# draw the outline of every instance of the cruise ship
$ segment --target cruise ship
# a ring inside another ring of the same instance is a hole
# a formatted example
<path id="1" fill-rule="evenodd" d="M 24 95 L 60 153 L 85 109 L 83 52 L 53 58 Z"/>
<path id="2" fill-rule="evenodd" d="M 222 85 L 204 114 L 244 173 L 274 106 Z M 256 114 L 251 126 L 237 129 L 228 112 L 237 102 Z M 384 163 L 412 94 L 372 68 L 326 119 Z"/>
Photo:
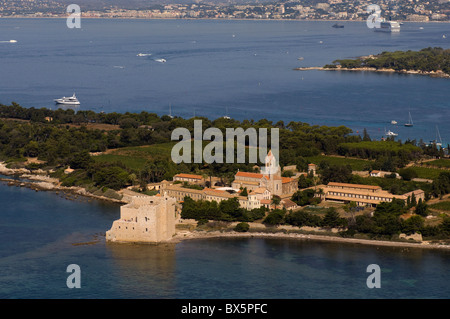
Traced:
<path id="1" fill-rule="evenodd" d="M 59 99 L 55 99 L 56 104 L 73 105 L 80 105 L 80 103 L 76 97 L 74 92 L 73 97 L 63 97 Z"/>
<path id="2" fill-rule="evenodd" d="M 374 31 L 381 32 L 400 32 L 400 25 L 398 22 L 394 21 L 386 21 L 384 22 L 380 22 L 380 25 L 375 27 L 374 30 Z"/>

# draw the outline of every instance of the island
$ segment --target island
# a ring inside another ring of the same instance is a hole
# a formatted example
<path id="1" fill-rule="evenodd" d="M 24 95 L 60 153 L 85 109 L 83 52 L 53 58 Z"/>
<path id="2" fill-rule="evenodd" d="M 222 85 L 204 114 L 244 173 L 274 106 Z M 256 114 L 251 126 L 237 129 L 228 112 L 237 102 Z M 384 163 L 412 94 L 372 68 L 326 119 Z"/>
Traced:
<path id="1" fill-rule="evenodd" d="M 332 64 L 327 64 L 322 67 L 305 67 L 295 68 L 295 70 L 303 71 L 310 70 L 325 70 L 348 71 L 361 71 L 380 72 L 427 75 L 433 77 L 450 78 L 450 49 L 445 49 L 437 47 L 433 48 L 429 47 L 418 51 L 405 51 L 385 52 L 375 55 L 364 56 L 353 59 L 339 59 L 332 62 Z"/>
<path id="2" fill-rule="evenodd" d="M 121 205 L 121 217 L 105 230 L 105 239 L 111 241 L 169 241 L 216 236 L 269 236 L 397 245 L 432 248 L 450 248 L 450 169 L 449 146 L 413 140 L 399 141 L 392 137 L 373 140 L 365 130 L 360 134 L 344 126 L 335 127 L 312 125 L 305 123 L 247 119 L 241 121 L 224 116 L 213 120 L 200 117 L 186 118 L 145 112 L 135 113 L 109 113 L 67 109 L 26 108 L 14 103 L 0 106 L 0 171 L 2 183 L 18 187 L 30 187 L 38 191 L 53 191 L 71 194 L 68 198 L 80 197 L 107 200 Z M 269 151 L 263 162 L 251 163 L 247 155 L 244 163 L 225 164 L 217 163 L 174 163 L 170 155 L 176 142 L 171 139 L 172 130 L 181 127 L 193 131 L 196 119 L 203 120 L 203 128 L 218 128 L 223 131 L 229 128 L 278 128 L 281 135 L 278 158 Z M 276 172 L 264 171 L 262 167 L 277 167 Z"/>

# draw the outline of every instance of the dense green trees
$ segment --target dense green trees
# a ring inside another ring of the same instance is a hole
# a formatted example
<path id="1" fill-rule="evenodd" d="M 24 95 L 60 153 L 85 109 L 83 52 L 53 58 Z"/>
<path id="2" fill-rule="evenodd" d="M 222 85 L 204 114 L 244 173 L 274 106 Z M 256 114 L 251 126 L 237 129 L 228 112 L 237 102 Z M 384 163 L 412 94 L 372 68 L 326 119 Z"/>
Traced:
<path id="1" fill-rule="evenodd" d="M 357 234 L 364 234 L 375 239 L 395 239 L 400 233 L 404 233 L 408 235 L 415 233 L 420 233 L 425 237 L 440 239 L 446 239 L 450 233 L 448 228 L 450 219 L 448 216 L 443 217 L 443 222 L 436 226 L 425 226 L 425 218 L 427 209 L 426 204 L 419 200 L 417 203 L 415 211 L 416 215 L 413 215 L 405 219 L 400 216 L 408 211 L 408 207 L 403 200 L 394 199 L 391 203 L 380 203 L 371 217 L 369 214 L 360 215 L 356 216 L 354 220 L 348 219 L 348 230 L 342 233 L 343 236 L 354 236 Z"/>
<path id="2" fill-rule="evenodd" d="M 399 175 L 403 178 L 403 180 L 409 181 L 413 179 L 413 178 L 417 178 L 418 176 L 417 172 L 412 168 L 408 167 L 410 168 L 405 168 L 401 169 L 398 171 Z"/>
<path id="3" fill-rule="evenodd" d="M 445 195 L 450 193 L 450 172 L 441 172 L 438 177 L 438 178 L 433 181 L 432 188 L 432 192 L 431 190 L 432 195 L 433 195 L 437 197 Z"/>
<path id="4" fill-rule="evenodd" d="M 304 190 L 299 190 L 292 195 L 291 200 L 297 204 L 297 205 L 302 206 L 311 205 L 320 203 L 321 199 L 319 197 L 315 197 L 316 191 L 313 189 L 308 189 Z"/>
<path id="5" fill-rule="evenodd" d="M 434 71 L 442 71 L 445 73 L 450 75 L 450 49 L 444 49 L 437 47 L 433 48 L 429 47 L 418 51 L 406 51 L 384 52 L 373 57 L 360 59 L 342 59 L 333 61 L 334 65 L 327 65 L 324 67 L 335 68 L 337 64 L 344 68 L 356 68 L 369 67 L 379 69 L 393 69 L 398 71 L 405 70 L 418 70 L 427 72 Z"/>
<path id="6" fill-rule="evenodd" d="M 201 200 L 195 201 L 187 195 L 184 199 L 182 206 L 181 217 L 186 219 L 205 220 L 234 221 L 250 222 L 264 218 L 266 212 L 265 208 L 254 209 L 250 211 L 240 208 L 239 202 L 237 198 L 231 198 L 227 200 L 224 200 L 219 203 L 212 201 Z"/>
<path id="7" fill-rule="evenodd" d="M 350 183 L 353 177 L 352 173 L 352 169 L 350 165 L 330 165 L 326 162 L 322 162 L 319 164 L 319 168 L 322 182 L 326 184 L 330 182 Z"/>

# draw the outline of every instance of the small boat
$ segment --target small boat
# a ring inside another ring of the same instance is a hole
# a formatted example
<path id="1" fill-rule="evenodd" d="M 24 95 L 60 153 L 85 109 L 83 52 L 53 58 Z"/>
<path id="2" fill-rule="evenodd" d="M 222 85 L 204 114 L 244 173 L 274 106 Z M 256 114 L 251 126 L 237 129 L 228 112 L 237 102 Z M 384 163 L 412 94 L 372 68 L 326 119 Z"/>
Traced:
<path id="1" fill-rule="evenodd" d="M 384 134 L 389 137 L 393 137 L 398 136 L 398 134 L 393 132 L 389 130 Z"/>
<path id="2" fill-rule="evenodd" d="M 59 99 L 55 99 L 56 104 L 73 105 L 80 105 L 80 103 L 76 97 L 74 92 L 73 97 L 63 97 Z"/>
<path id="3" fill-rule="evenodd" d="M 409 119 L 408 123 L 405 123 L 404 126 L 407 127 L 412 127 L 413 125 L 412 117 L 411 116 L 410 111 L 409 114 Z"/>
<path id="4" fill-rule="evenodd" d="M 136 55 L 140 57 L 151 56 L 151 54 L 147 53 L 140 53 Z"/>
<path id="5" fill-rule="evenodd" d="M 164 63 L 167 61 L 164 59 L 155 59 L 156 62 Z"/>
<path id="6" fill-rule="evenodd" d="M 342 24 L 337 23 L 331 26 L 334 28 L 344 28 L 344 25 Z"/>
<path id="7" fill-rule="evenodd" d="M 299 57 L 297 60 L 301 61 L 305 59 L 303 57 Z"/>
<path id="8" fill-rule="evenodd" d="M 393 120 L 392 119 L 391 124 L 396 125 L 397 123 L 397 121 Z"/>

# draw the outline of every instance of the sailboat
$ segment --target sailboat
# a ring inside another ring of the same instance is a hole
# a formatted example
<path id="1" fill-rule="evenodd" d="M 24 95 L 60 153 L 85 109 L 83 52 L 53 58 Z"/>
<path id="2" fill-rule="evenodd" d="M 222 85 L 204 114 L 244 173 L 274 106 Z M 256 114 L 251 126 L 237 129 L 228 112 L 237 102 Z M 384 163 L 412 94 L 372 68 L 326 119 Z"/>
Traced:
<path id="1" fill-rule="evenodd" d="M 404 126 L 407 127 L 412 127 L 413 125 L 412 117 L 411 116 L 410 111 L 409 114 L 409 119 L 408 123 L 405 123 Z"/>
<path id="2" fill-rule="evenodd" d="M 171 110 L 171 104 L 169 104 L 169 115 L 168 116 L 172 119 L 173 118 Z"/>
<path id="3" fill-rule="evenodd" d="M 226 115 L 222 117 L 225 119 L 231 119 L 228 115 L 228 106 L 226 109 Z"/>
<path id="4" fill-rule="evenodd" d="M 435 144 L 438 146 L 442 146 L 442 141 L 438 127 L 437 125 L 436 127 L 436 139 Z"/>

